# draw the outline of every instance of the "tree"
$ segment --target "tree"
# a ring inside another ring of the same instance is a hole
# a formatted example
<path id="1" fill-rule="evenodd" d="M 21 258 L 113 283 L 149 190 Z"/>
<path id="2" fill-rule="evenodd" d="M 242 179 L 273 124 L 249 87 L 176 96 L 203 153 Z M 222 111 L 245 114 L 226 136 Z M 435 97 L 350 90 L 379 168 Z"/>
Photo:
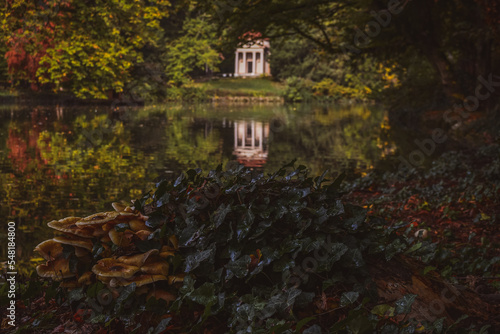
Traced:
<path id="1" fill-rule="evenodd" d="M 36 2 L 17 0 L 9 0 L 2 12 L 3 30 L 1 35 L 9 50 L 6 55 L 10 72 L 18 80 L 29 82 L 35 88 L 45 83 L 55 91 L 63 90 L 72 92 L 78 97 L 106 98 L 110 92 L 121 92 L 131 77 L 131 72 L 135 65 L 144 61 L 143 51 L 148 47 L 157 47 L 161 37 L 160 21 L 168 15 L 169 2 L 165 0 L 137 1 L 130 0 L 120 1 L 88 0 L 84 1 L 68 0 L 63 2 L 54 0 L 40 0 Z"/>
<path id="2" fill-rule="evenodd" d="M 471 87 L 475 87 L 477 75 L 490 73 L 492 69 L 493 43 L 491 22 L 496 22 L 492 15 L 497 7 L 473 0 L 440 1 L 428 0 L 413 2 L 408 1 L 390 2 L 391 7 L 387 7 L 387 3 L 373 0 L 345 1 L 323 0 L 295 0 L 291 1 L 279 0 L 266 1 L 242 0 L 223 0 L 211 3 L 221 22 L 220 27 L 231 27 L 230 34 L 234 42 L 246 31 L 253 30 L 262 32 L 265 37 L 277 37 L 291 35 L 299 35 L 313 42 L 320 48 L 330 54 L 348 54 L 353 60 L 362 53 L 368 53 L 382 61 L 392 62 L 407 66 L 408 52 L 415 54 L 429 63 L 433 69 L 433 75 L 439 79 L 438 84 L 445 96 L 450 100 L 469 92 Z M 486 24 L 485 13 L 489 19 L 490 25 Z"/>
<path id="3" fill-rule="evenodd" d="M 191 5 L 182 26 L 181 35 L 168 44 L 166 56 L 166 72 L 170 80 L 171 84 L 178 86 L 190 79 L 190 73 L 197 69 L 208 70 L 212 71 L 217 69 L 217 65 L 222 61 L 220 54 L 217 50 L 217 34 L 216 27 L 213 23 L 210 14 L 197 12 L 196 7 Z"/>

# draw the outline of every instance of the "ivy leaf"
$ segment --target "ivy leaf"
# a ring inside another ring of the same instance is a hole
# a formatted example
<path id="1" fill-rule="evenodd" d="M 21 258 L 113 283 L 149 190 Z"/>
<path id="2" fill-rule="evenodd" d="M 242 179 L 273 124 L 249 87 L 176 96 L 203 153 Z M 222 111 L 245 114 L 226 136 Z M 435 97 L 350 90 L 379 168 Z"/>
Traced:
<path id="1" fill-rule="evenodd" d="M 85 296 L 83 293 L 82 288 L 77 288 L 79 289 L 75 289 L 68 292 L 68 298 L 70 302 L 78 301 L 84 298 Z"/>
<path id="2" fill-rule="evenodd" d="M 146 222 L 145 221 L 146 226 L 151 227 L 149 228 L 155 229 L 166 222 L 166 218 L 162 215 L 158 214 L 152 214 L 152 216 L 151 214 Z"/>
<path id="3" fill-rule="evenodd" d="M 405 254 L 408 254 L 413 252 L 421 248 L 422 246 L 422 242 L 419 242 L 415 244 L 406 251 Z"/>
<path id="4" fill-rule="evenodd" d="M 300 331 L 304 325 L 305 325 L 309 322 L 315 319 L 315 317 L 306 317 L 308 318 L 301 319 L 301 320 L 297 322 L 296 328 L 296 332 L 300 332 Z M 302 332 L 305 333 L 305 332 L 306 331 Z"/>
<path id="5" fill-rule="evenodd" d="M 412 294 L 408 294 L 403 297 L 397 301 L 395 303 L 395 314 L 406 314 L 410 312 L 411 311 L 411 307 L 417 296 L 417 295 Z"/>
<path id="6" fill-rule="evenodd" d="M 333 264 L 338 261 L 339 261 L 342 256 L 348 251 L 348 247 L 345 244 L 341 243 L 333 243 L 329 247 L 328 252 L 329 256 L 327 260 L 328 262 L 328 269 L 332 268 Z"/>
<path id="7" fill-rule="evenodd" d="M 135 282 L 133 283 L 128 285 L 122 290 L 120 294 L 116 300 L 116 305 L 115 303 L 114 311 L 115 313 L 119 313 L 123 308 L 123 303 L 135 292 L 136 288 L 136 284 Z"/>
<path id="8" fill-rule="evenodd" d="M 215 224 L 215 228 L 218 228 L 223 222 L 226 216 L 230 211 L 231 213 L 231 206 L 230 204 L 226 205 L 227 204 L 222 203 L 218 208 L 212 217 L 212 220 Z"/>
<path id="9" fill-rule="evenodd" d="M 320 326 L 316 324 L 308 328 L 303 331 L 303 334 L 321 334 L 322 332 L 322 330 Z"/>
<path id="10" fill-rule="evenodd" d="M 351 291 L 352 292 L 347 292 L 343 293 L 340 300 L 340 304 L 342 307 L 353 304 L 357 300 L 359 296 L 359 292 Z"/>
<path id="11" fill-rule="evenodd" d="M 232 278 L 232 274 L 234 274 L 237 278 L 241 278 L 246 276 L 248 272 L 248 266 L 251 262 L 251 258 L 249 255 L 245 255 L 234 261 L 230 261 L 226 266 L 226 267 L 228 271 L 226 275 L 226 279 Z"/>
<path id="12" fill-rule="evenodd" d="M 190 272 L 192 271 L 200 265 L 200 263 L 214 256 L 215 252 L 215 243 L 213 243 L 211 247 L 209 249 L 193 254 L 187 256 L 185 260 L 185 272 Z"/>
<path id="13" fill-rule="evenodd" d="M 189 295 L 192 301 L 205 306 L 213 304 L 217 302 L 218 298 L 217 294 L 215 292 L 215 287 L 214 283 L 206 282 L 198 288 L 193 291 Z"/>
<path id="14" fill-rule="evenodd" d="M 186 172 L 186 173 L 188 177 L 188 181 L 194 181 L 196 176 L 200 174 L 203 171 L 199 168 L 195 168 L 197 169 L 191 169 Z"/>
<path id="15" fill-rule="evenodd" d="M 321 184 L 324 180 L 325 182 L 325 177 L 328 172 L 328 170 L 325 170 L 322 175 L 316 178 L 315 177 L 316 189 L 319 189 L 321 186 Z"/>
<path id="16" fill-rule="evenodd" d="M 340 188 L 340 184 L 341 184 L 346 175 L 343 171 L 332 183 L 332 184 L 329 185 L 327 189 L 327 193 L 333 194 L 337 193 L 338 189 Z"/>
<path id="17" fill-rule="evenodd" d="M 89 286 L 89 287 L 86 292 L 88 297 L 92 298 L 96 298 L 99 291 L 103 289 L 105 286 L 104 284 L 99 281 L 97 281 L 97 282 Z"/>
<path id="18" fill-rule="evenodd" d="M 244 217 L 242 221 L 238 223 L 236 232 L 237 234 L 237 241 L 242 241 L 244 237 L 245 238 L 249 231 L 254 221 L 255 217 L 251 209 L 252 208 L 248 208 L 245 213 Z"/>
<path id="19" fill-rule="evenodd" d="M 173 318 L 166 318 L 161 320 L 153 332 L 153 334 L 159 334 L 165 331 L 166 330 L 168 325 L 172 319 Z"/>
<path id="20" fill-rule="evenodd" d="M 181 173 L 180 175 L 175 181 L 173 185 L 176 189 L 180 184 L 181 186 L 182 181 L 186 178 L 185 177 L 184 173 Z"/>
<path id="21" fill-rule="evenodd" d="M 383 316 L 387 316 L 391 317 L 394 316 L 394 308 L 387 304 L 382 304 L 380 305 L 376 305 L 371 311 L 371 313 L 382 317 Z"/>

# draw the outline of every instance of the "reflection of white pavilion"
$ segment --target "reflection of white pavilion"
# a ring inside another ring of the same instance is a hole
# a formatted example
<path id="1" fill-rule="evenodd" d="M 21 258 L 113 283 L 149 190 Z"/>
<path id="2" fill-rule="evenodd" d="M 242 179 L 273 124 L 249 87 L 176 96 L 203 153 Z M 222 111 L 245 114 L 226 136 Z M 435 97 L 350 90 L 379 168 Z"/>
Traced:
<path id="1" fill-rule="evenodd" d="M 266 163 L 268 155 L 268 149 L 267 144 L 269 136 L 269 124 L 252 121 L 234 121 L 234 149 L 233 154 L 236 155 L 238 162 L 248 167 L 261 167 Z"/>

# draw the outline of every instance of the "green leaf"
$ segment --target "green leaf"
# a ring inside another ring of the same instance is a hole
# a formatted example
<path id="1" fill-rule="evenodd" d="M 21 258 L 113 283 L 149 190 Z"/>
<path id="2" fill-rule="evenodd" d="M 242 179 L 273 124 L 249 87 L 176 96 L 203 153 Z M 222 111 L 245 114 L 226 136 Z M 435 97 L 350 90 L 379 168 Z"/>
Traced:
<path id="1" fill-rule="evenodd" d="M 433 271 L 437 269 L 436 267 L 432 266 L 426 266 L 424 269 L 423 274 L 425 275 L 431 271 Z"/>
<path id="2" fill-rule="evenodd" d="M 207 282 L 202 285 L 189 294 L 189 296 L 192 301 L 205 306 L 216 303 L 218 299 L 217 295 L 215 293 L 215 286 L 213 283 Z"/>
<path id="3" fill-rule="evenodd" d="M 84 298 L 85 296 L 83 293 L 82 287 L 77 289 L 75 289 L 68 292 L 68 298 L 70 302 L 78 301 Z"/>
<path id="4" fill-rule="evenodd" d="M 343 293 L 340 300 L 340 304 L 342 307 L 353 304 L 357 300 L 359 296 L 359 292 L 351 291 L 352 292 L 347 292 Z"/>
<path id="5" fill-rule="evenodd" d="M 432 325 L 433 329 L 437 332 L 435 333 L 442 333 L 444 326 L 444 322 L 446 319 L 446 317 L 442 317 L 435 321 L 434 322 Z"/>
<path id="6" fill-rule="evenodd" d="M 346 175 L 343 171 L 334 181 L 333 183 L 328 186 L 327 191 L 329 193 L 336 193 L 339 189 L 342 182 Z"/>
<path id="7" fill-rule="evenodd" d="M 172 318 L 169 317 L 169 318 L 162 319 L 156 327 L 153 332 L 153 334 L 159 334 L 165 331 L 166 330 L 168 325 L 172 319 Z"/>
<path id="8" fill-rule="evenodd" d="M 217 228 L 223 223 L 226 216 L 230 211 L 231 213 L 231 205 L 222 203 L 213 215 L 211 219 L 215 224 L 215 228 Z"/>
<path id="9" fill-rule="evenodd" d="M 387 316 L 391 317 L 395 315 L 394 314 L 395 309 L 389 305 L 387 304 L 379 304 L 381 305 L 376 305 L 371 311 L 371 313 L 380 316 Z"/>
<path id="10" fill-rule="evenodd" d="M 421 248 L 422 246 L 422 242 L 419 242 L 415 244 L 406 251 L 405 254 L 408 254 L 413 252 Z"/>
<path id="11" fill-rule="evenodd" d="M 240 278 L 245 277 L 248 273 L 248 266 L 251 262 L 251 258 L 249 255 L 245 255 L 234 261 L 230 261 L 226 266 L 226 267 L 228 271 L 226 275 L 226 279 L 231 278 L 233 273 L 237 278 Z"/>
<path id="12" fill-rule="evenodd" d="M 316 324 L 306 329 L 301 333 L 305 334 L 322 334 L 323 332 L 320 326 Z"/>
<path id="13" fill-rule="evenodd" d="M 315 320 L 317 318 L 313 317 L 306 317 L 297 322 L 296 327 L 296 332 L 300 332 L 300 331 L 304 325 L 305 325 L 311 321 Z"/>
<path id="14" fill-rule="evenodd" d="M 151 214 L 145 224 L 149 227 L 153 229 L 155 229 L 157 228 L 166 222 L 166 218 L 163 215 L 159 214 Z"/>
<path id="15" fill-rule="evenodd" d="M 319 189 L 321 187 L 321 183 L 325 180 L 325 177 L 328 172 L 328 170 L 325 170 L 322 175 L 316 178 L 315 181 L 316 185 L 316 189 Z"/>
<path id="16" fill-rule="evenodd" d="M 395 303 L 395 312 L 397 315 L 400 314 L 406 314 L 410 312 L 411 311 L 411 307 L 417 296 L 412 294 L 407 294 L 397 301 Z"/>
<path id="17" fill-rule="evenodd" d="M 87 296 L 91 298 L 96 298 L 98 294 L 98 292 L 104 288 L 105 286 L 102 282 L 98 281 L 97 282 L 89 286 L 89 287 L 86 292 Z"/>
<path id="18" fill-rule="evenodd" d="M 251 208 L 247 208 L 245 214 L 243 218 L 237 225 L 237 230 L 236 232 L 238 241 L 242 241 L 247 235 L 254 221 L 255 217 L 255 216 L 252 211 Z"/>
<path id="19" fill-rule="evenodd" d="M 118 313 L 123 309 L 123 305 L 126 300 L 130 297 L 132 296 L 136 289 L 136 284 L 135 282 L 133 283 L 128 285 L 122 290 L 120 294 L 116 300 L 116 303 L 114 309 L 114 313 Z"/>
<path id="20" fill-rule="evenodd" d="M 328 255 L 329 255 L 327 259 L 328 263 L 328 268 L 332 268 L 333 264 L 338 261 L 340 260 L 340 259 L 349 249 L 345 244 L 341 243 L 331 243 L 333 244 L 327 246 Z"/>
<path id="21" fill-rule="evenodd" d="M 188 255 L 185 260 L 185 272 L 190 272 L 197 268 L 200 264 L 202 262 L 213 257 L 215 253 L 215 244 L 211 244 L 213 245 L 208 249 L 207 250 Z"/>

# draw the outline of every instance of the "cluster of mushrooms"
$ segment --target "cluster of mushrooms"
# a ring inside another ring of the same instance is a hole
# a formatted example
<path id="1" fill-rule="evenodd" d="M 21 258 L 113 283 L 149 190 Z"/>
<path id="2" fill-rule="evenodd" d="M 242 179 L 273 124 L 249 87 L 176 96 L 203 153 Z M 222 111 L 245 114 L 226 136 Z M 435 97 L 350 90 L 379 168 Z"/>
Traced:
<path id="1" fill-rule="evenodd" d="M 69 217 L 49 222 L 48 226 L 58 231 L 60 235 L 56 236 L 37 245 L 35 249 L 47 262 L 36 267 L 39 276 L 62 282 L 59 286 L 71 289 L 89 285 L 99 280 L 118 296 L 118 288 L 136 283 L 136 294 L 146 293 L 159 299 L 164 299 L 168 302 L 176 299 L 173 294 L 151 287 L 155 282 L 166 281 L 170 285 L 183 280 L 182 275 L 172 275 L 169 271 L 168 257 L 173 256 L 178 249 L 178 243 L 176 237 L 172 235 L 168 239 L 168 244 L 145 252 L 140 252 L 135 245 L 136 242 L 148 240 L 153 232 L 146 224 L 148 217 L 120 203 L 112 203 L 115 211 L 99 213 L 83 218 L 75 217 Z M 79 274 L 75 264 L 92 269 Z M 102 258 L 95 263 L 95 256 Z"/>

